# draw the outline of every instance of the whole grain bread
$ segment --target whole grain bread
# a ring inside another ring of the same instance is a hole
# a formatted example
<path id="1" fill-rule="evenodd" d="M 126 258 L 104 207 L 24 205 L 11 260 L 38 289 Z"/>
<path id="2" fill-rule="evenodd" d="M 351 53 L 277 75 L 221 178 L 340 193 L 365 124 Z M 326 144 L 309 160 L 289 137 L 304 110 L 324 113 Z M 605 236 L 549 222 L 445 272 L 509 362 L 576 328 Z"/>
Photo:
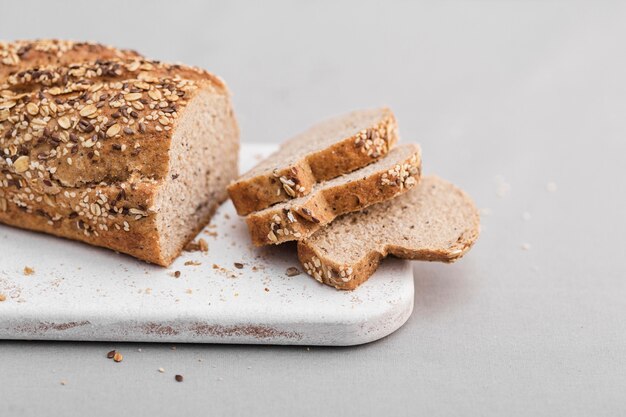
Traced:
<path id="1" fill-rule="evenodd" d="M 99 60 L 65 65 L 24 69 L 0 80 L 0 217 L 0 223 L 48 233 L 116 250 L 159 265 L 168 265 L 209 220 L 215 209 L 227 196 L 226 187 L 237 175 L 239 133 L 227 88 L 219 78 L 203 70 L 134 58 L 121 60 Z"/>
<path id="2" fill-rule="evenodd" d="M 137 58 L 142 57 L 137 52 L 130 50 L 124 50 L 96 43 L 51 39 L 42 39 L 38 40 L 21 40 L 10 42 L 0 42 L 0 80 L 25 69 L 33 69 L 48 66 L 58 66 L 95 60 L 103 60 Z"/>
<path id="3" fill-rule="evenodd" d="M 363 167 L 386 155 L 398 139 L 396 119 L 390 109 L 384 108 L 378 109 L 357 111 L 319 123 L 283 144 L 280 149 L 242 176 L 228 187 L 229 194 L 239 215 L 244 216 L 272 205 L 309 194 L 316 183 L 334 178 Z"/>
<path id="4" fill-rule="evenodd" d="M 385 256 L 392 255 L 405 259 L 452 262 L 463 256 L 471 247 L 479 236 L 479 213 L 467 194 L 445 180 L 433 176 L 423 177 L 418 186 L 396 198 L 370 207 L 360 212 L 343 216 L 310 237 L 298 242 L 298 256 L 306 271 L 318 281 L 339 289 L 350 290 L 357 287 L 371 276 Z"/>
<path id="5" fill-rule="evenodd" d="M 253 242 L 257 246 L 281 243 L 306 238 L 342 214 L 360 210 L 373 204 L 393 198 L 411 189 L 419 182 L 421 171 L 421 157 L 420 148 L 413 143 L 393 148 L 388 155 L 374 163 L 353 172 L 316 185 L 312 189 L 310 194 L 248 215 L 246 219 Z"/>

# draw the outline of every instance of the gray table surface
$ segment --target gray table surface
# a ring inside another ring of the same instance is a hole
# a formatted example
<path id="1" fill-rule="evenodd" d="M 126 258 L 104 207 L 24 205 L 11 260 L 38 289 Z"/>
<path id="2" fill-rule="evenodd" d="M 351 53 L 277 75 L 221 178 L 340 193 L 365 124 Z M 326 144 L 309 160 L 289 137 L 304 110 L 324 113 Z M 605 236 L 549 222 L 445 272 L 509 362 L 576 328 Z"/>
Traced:
<path id="1" fill-rule="evenodd" d="M 146 55 L 204 66 L 225 77 L 233 91 L 244 142 L 280 141 L 320 118 L 356 108 L 387 104 L 396 111 L 404 140 L 422 143 L 426 173 L 436 173 L 465 188 L 483 210 L 482 237 L 468 256 L 455 265 L 415 264 L 416 306 L 410 321 L 393 335 L 369 345 L 347 348 L 187 345 L 89 343 L 0 342 L 0 416 L 165 415 L 347 415 L 616 416 L 626 414 L 626 289 L 624 156 L 626 152 L 626 57 L 624 50 L 626 8 L 623 3 L 521 2 L 347 2 L 310 5 L 273 2 L 243 3 L 167 2 L 135 3 L 115 1 L 85 3 L 21 1 L 1 5 L 0 36 L 4 38 L 61 37 L 98 40 L 142 50 Z M 114 347 L 124 353 L 124 362 L 116 364 L 104 357 Z M 175 373 L 185 376 L 182 384 L 174 381 Z"/>

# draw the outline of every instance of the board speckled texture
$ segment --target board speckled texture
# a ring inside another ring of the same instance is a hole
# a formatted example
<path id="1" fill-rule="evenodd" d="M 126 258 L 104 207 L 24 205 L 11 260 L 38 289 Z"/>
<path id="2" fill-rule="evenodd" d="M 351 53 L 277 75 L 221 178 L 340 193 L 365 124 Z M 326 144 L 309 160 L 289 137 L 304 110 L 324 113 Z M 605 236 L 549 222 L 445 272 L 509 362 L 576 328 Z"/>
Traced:
<path id="1" fill-rule="evenodd" d="M 395 259 L 386 263 L 368 282 L 355 291 L 342 292 L 318 283 L 303 272 L 294 276 L 287 276 L 287 268 L 296 267 L 301 271 L 294 245 L 257 249 L 250 242 L 245 222 L 235 214 L 232 204 L 228 201 L 219 210 L 210 225 L 197 236 L 208 242 L 209 252 L 186 252 L 168 268 L 151 265 L 122 254 L 70 241 L 0 225 L 0 252 L 3 260 L 0 269 L 0 291 L 7 299 L 0 304 L 0 338 L 14 339 L 228 343 L 331 345 L 355 345 L 379 339 L 399 328 L 410 316 L 413 306 L 413 276 L 408 262 Z M 247 169 L 274 148 L 256 145 L 242 148 L 242 170 Z M 34 269 L 33 274 L 25 272 L 25 267 Z M 31 248 L 37 248 L 35 257 Z"/>

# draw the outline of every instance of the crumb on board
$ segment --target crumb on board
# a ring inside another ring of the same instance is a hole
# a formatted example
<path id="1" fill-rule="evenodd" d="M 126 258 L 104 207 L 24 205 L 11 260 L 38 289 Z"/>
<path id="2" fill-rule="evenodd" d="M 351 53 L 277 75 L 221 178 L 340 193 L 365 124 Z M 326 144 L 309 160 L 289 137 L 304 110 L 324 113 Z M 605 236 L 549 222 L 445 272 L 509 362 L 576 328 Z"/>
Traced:
<path id="1" fill-rule="evenodd" d="M 176 375 L 175 376 L 175 380 L 178 382 L 182 382 L 184 378 L 183 377 L 182 375 L 178 374 Z"/>
<path id="2" fill-rule="evenodd" d="M 193 261 L 189 260 L 191 261 L 187 261 L 183 264 L 186 266 L 200 266 L 201 264 L 201 262 L 197 261 Z"/>
<path id="3" fill-rule="evenodd" d="M 116 353 L 116 351 L 114 350 L 110 351 L 109 351 L 106 356 L 109 359 L 113 359 Z"/>
<path id="4" fill-rule="evenodd" d="M 188 252 L 195 252 L 199 251 L 204 253 L 208 252 L 208 244 L 205 239 L 201 238 L 196 241 L 189 242 L 185 247 L 184 250 Z"/>
<path id="5" fill-rule="evenodd" d="M 173 276 L 176 278 L 179 278 L 181 275 L 181 271 L 178 270 L 173 272 Z"/>
<path id="6" fill-rule="evenodd" d="M 6 299 L 6 295 L 2 294 L 1 292 L 0 295 L 0 302 L 4 302 Z"/>
<path id="7" fill-rule="evenodd" d="M 220 266 L 214 263 L 213 265 L 212 263 L 212 268 L 215 269 L 220 269 Z"/>
<path id="8" fill-rule="evenodd" d="M 193 292 L 194 291 L 190 288 L 186 290 L 187 295 L 188 294 L 192 294 Z"/>
<path id="9" fill-rule="evenodd" d="M 243 269 L 244 265 L 243 263 L 239 262 L 234 262 L 234 264 L 235 268 L 239 269 Z"/>
<path id="10" fill-rule="evenodd" d="M 524 243 L 521 245 L 521 249 L 524 250 L 529 250 L 531 249 L 531 245 L 528 243 Z"/>
<path id="11" fill-rule="evenodd" d="M 269 288 L 265 287 L 264 290 L 265 292 L 269 292 L 270 291 Z"/>
<path id="12" fill-rule="evenodd" d="M 295 267 L 288 267 L 286 271 L 286 275 L 289 277 L 291 277 L 299 275 L 300 273 L 299 269 Z"/>
<path id="13" fill-rule="evenodd" d="M 33 275 L 35 272 L 34 268 L 27 266 L 25 266 L 23 270 L 23 274 L 27 276 Z"/>
<path id="14" fill-rule="evenodd" d="M 61 380 L 60 383 L 60 385 L 64 386 L 67 385 L 67 381 L 65 380 Z"/>
<path id="15" fill-rule="evenodd" d="M 113 360 L 116 362 L 121 362 L 123 359 L 123 355 L 120 353 L 118 352 L 117 351 L 113 357 Z"/>
<path id="16" fill-rule="evenodd" d="M 158 371 L 159 373 L 163 373 L 165 372 L 164 368 L 160 367 L 159 369 L 158 367 Z"/>

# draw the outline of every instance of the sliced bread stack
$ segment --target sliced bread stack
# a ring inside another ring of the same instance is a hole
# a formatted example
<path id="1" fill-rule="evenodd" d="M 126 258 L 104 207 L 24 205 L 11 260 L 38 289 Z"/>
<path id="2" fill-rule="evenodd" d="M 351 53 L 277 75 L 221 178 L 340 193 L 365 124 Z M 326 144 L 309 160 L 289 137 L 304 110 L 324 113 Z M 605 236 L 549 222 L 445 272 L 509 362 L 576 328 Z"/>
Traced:
<path id="1" fill-rule="evenodd" d="M 298 241 L 298 256 L 306 272 L 320 282 L 339 289 L 350 290 L 356 288 L 373 274 L 384 257 L 391 255 L 405 259 L 452 262 L 464 255 L 477 239 L 479 232 L 478 211 L 469 197 L 454 185 L 436 177 L 421 177 L 421 154 L 419 146 L 412 144 L 395 146 L 398 140 L 397 123 L 391 111 L 387 108 L 354 112 L 321 123 L 288 141 L 277 151 L 230 185 L 228 191 L 238 213 L 245 217 L 253 243 L 258 246 L 278 244 L 289 241 Z"/>

